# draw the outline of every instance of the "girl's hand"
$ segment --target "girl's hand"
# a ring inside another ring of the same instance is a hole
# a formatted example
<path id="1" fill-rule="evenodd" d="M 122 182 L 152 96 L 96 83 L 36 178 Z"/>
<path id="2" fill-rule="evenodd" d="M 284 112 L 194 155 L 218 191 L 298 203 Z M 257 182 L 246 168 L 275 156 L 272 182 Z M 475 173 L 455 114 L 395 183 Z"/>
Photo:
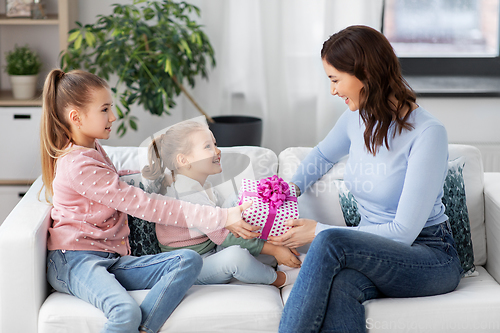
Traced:
<path id="1" fill-rule="evenodd" d="M 234 207 L 228 209 L 227 219 L 225 227 L 227 229 L 236 237 L 241 237 L 245 239 L 250 239 L 255 238 L 260 236 L 260 233 L 253 232 L 260 229 L 260 227 L 249 224 L 243 220 L 242 216 L 242 212 L 248 208 L 252 205 L 251 201 L 245 202 L 242 205 Z"/>
<path id="2" fill-rule="evenodd" d="M 296 251 L 286 247 L 282 246 L 275 246 L 274 252 L 273 254 L 277 261 L 278 265 L 285 265 L 289 267 L 296 268 L 302 267 L 301 266 L 301 262 L 294 253 L 294 251 L 297 253 Z"/>
<path id="3" fill-rule="evenodd" d="M 300 254 L 294 249 L 292 249 L 282 246 L 273 245 L 268 242 L 264 242 L 263 247 L 261 251 L 261 254 L 271 255 L 275 257 L 279 265 L 283 264 L 293 268 L 297 268 L 301 266 L 301 261 L 297 258 Z"/>
<path id="4" fill-rule="evenodd" d="M 285 246 L 291 248 L 296 248 L 305 245 L 309 243 L 314 239 L 317 222 L 313 220 L 307 219 L 298 219 L 294 220 L 287 220 L 285 224 L 293 227 L 284 234 L 280 236 L 272 236 L 268 237 L 268 242 L 274 245 Z"/>

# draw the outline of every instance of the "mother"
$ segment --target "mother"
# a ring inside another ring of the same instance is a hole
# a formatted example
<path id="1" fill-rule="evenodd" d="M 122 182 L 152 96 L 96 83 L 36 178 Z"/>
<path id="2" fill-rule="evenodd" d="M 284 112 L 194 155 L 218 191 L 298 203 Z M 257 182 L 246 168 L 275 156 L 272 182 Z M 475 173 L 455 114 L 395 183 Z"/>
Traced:
<path id="1" fill-rule="evenodd" d="M 341 97 L 349 107 L 323 141 L 319 143 L 303 161 L 292 181 L 302 193 L 315 182 L 342 157 L 349 154 L 344 177 L 347 186 L 357 201 L 362 222 L 356 227 L 336 227 L 305 219 L 290 221 L 294 228 L 284 235 L 270 239 L 275 244 L 296 247 L 312 242 L 305 261 L 285 307 L 280 325 L 280 332 L 366 332 L 364 300 L 382 297 L 411 297 L 435 295 L 452 291 L 458 285 L 462 271 L 455 248 L 444 206 L 441 201 L 443 185 L 447 170 L 448 147 L 446 130 L 438 120 L 417 104 L 415 94 L 402 77 L 398 60 L 389 42 L 382 34 L 371 28 L 363 26 L 351 26 L 333 35 L 324 43 L 321 53 L 324 69 L 331 82 L 331 94 Z"/>

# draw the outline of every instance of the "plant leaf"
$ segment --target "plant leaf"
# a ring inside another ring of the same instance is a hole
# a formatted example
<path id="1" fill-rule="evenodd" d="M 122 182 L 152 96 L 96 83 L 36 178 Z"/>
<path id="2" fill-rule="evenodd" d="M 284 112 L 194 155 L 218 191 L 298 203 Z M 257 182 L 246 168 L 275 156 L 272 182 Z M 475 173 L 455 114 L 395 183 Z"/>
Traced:
<path id="1" fill-rule="evenodd" d="M 181 39 L 180 42 L 183 46 L 185 50 L 186 54 L 188 57 L 188 58 L 192 60 L 192 52 L 187 42 L 185 41 L 187 40 Z"/>
<path id="2" fill-rule="evenodd" d="M 93 33 L 89 30 L 87 30 L 85 34 L 87 45 L 88 43 L 89 47 L 94 47 L 96 41 L 96 37 L 94 33 Z"/>
<path id="3" fill-rule="evenodd" d="M 81 31 L 80 30 L 76 30 L 74 31 L 70 34 L 68 38 L 68 42 L 72 42 L 77 39 L 77 38 L 81 33 Z"/>
<path id="4" fill-rule="evenodd" d="M 125 134 L 127 129 L 126 128 L 124 124 L 124 122 L 122 122 L 117 129 L 117 133 L 119 137 L 123 137 Z"/>
<path id="5" fill-rule="evenodd" d="M 135 119 L 130 118 L 129 121 L 130 126 L 133 130 L 137 131 L 137 123 L 133 120 Z"/>
<path id="6" fill-rule="evenodd" d="M 120 119 L 124 118 L 124 115 L 121 109 L 117 104 L 116 106 L 117 114 L 119 118 Z"/>
<path id="7" fill-rule="evenodd" d="M 79 34 L 74 43 L 74 48 L 77 50 L 79 50 L 82 44 L 83 38 L 82 34 Z"/>
<path id="8" fill-rule="evenodd" d="M 168 57 L 165 62 L 165 72 L 167 72 L 172 78 L 173 76 L 171 60 Z"/>

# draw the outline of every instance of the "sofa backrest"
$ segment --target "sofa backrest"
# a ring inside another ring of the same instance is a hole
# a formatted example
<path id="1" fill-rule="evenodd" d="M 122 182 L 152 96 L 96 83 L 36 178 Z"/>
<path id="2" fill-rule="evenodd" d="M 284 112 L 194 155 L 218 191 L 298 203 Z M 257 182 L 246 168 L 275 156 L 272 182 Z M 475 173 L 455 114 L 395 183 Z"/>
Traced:
<path id="1" fill-rule="evenodd" d="M 474 264 L 483 265 L 486 261 L 486 242 L 484 218 L 484 201 L 483 190 L 484 186 L 482 158 L 479 150 L 473 146 L 449 144 L 449 161 L 453 160 L 461 156 L 465 156 L 465 164 L 463 172 L 466 194 L 466 201 L 469 214 L 474 255 Z M 338 191 L 334 181 L 342 179 L 345 166 L 346 156 L 303 194 L 299 198 L 300 217 L 313 219 L 330 225 L 345 225 L 344 219 L 340 205 Z M 278 175 L 289 182 L 300 163 L 313 148 L 307 147 L 292 147 L 286 149 L 279 154 L 278 159 L 279 168 Z"/>
<path id="2" fill-rule="evenodd" d="M 209 176 L 207 180 L 215 187 L 224 198 L 229 198 L 233 196 L 237 196 L 243 178 L 252 179 L 259 179 L 271 176 L 277 174 L 278 162 L 277 155 L 271 150 L 266 148 L 250 146 L 243 146 L 239 147 L 221 147 L 221 159 L 222 173 L 220 174 Z M 125 147 L 103 146 L 106 152 L 115 166 L 117 170 L 136 170 L 140 172 L 144 166 L 148 164 L 148 153 L 146 147 Z"/>
<path id="3" fill-rule="evenodd" d="M 235 193 L 239 190 L 242 178 L 259 179 L 278 173 L 284 180 L 289 181 L 306 155 L 311 151 L 312 147 L 293 147 L 285 149 L 278 156 L 271 150 L 260 147 L 223 147 L 221 161 L 223 173 L 215 176 L 210 176 L 209 179 L 226 198 Z M 474 146 L 449 144 L 449 160 L 453 160 L 461 156 L 465 156 L 465 164 L 463 172 L 466 191 L 466 199 L 470 222 L 475 261 L 475 265 L 483 265 L 486 261 L 486 242 L 484 218 L 483 175 L 483 167 L 480 151 Z M 324 223 L 338 225 L 345 225 L 343 216 L 339 201 L 338 191 L 334 181 L 343 178 L 344 163 L 347 157 L 345 157 L 299 198 L 300 217 L 310 218 Z M 141 170 L 147 163 L 147 147 L 121 147 L 103 146 L 118 170 L 126 169 Z"/>

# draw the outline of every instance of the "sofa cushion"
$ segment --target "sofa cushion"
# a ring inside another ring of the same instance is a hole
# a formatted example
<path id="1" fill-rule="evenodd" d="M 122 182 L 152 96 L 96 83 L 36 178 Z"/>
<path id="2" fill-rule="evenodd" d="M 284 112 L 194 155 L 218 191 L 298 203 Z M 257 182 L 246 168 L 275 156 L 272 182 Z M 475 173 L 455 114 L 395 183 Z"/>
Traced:
<path id="1" fill-rule="evenodd" d="M 358 208 L 357 202 L 353 195 L 349 190 L 343 180 L 336 180 L 335 182 L 339 195 L 339 200 L 345 222 L 347 226 L 357 226 L 361 221 L 361 217 L 359 213 Z"/>
<path id="2" fill-rule="evenodd" d="M 129 236 L 129 242 L 131 250 L 131 255 L 135 256 L 150 255 L 161 253 L 160 245 L 156 236 L 156 231 L 155 223 L 150 222 L 132 215 L 128 215 L 128 223 L 130 231 Z M 132 186 L 138 187 L 147 192 L 150 193 L 156 188 L 155 184 L 159 182 L 146 182 L 146 185 L 141 173 L 136 173 L 134 174 L 127 175 L 119 177 L 121 180 L 126 182 Z M 152 184 L 154 186 L 147 186 Z"/>
<path id="3" fill-rule="evenodd" d="M 128 223 L 130 230 L 129 238 L 129 242 L 131 250 L 131 255 L 133 256 L 152 255 L 161 253 L 161 249 L 158 240 L 156 236 L 156 228 L 155 223 L 150 222 L 134 216 L 128 214 Z"/>
<path id="4" fill-rule="evenodd" d="M 275 286 L 255 285 L 227 284 L 229 285 L 207 285 L 191 287 L 182 301 L 159 331 L 161 333 L 236 332 L 242 333 L 277 332 L 283 306 L 279 291 Z M 76 333 L 90 333 L 99 332 L 106 321 L 104 314 L 92 305 L 71 295 L 55 292 L 46 299 L 40 310 L 39 317 L 39 333 L 69 332 Z M 149 291 L 130 291 L 129 294 L 140 304 Z"/>
<path id="5" fill-rule="evenodd" d="M 128 214 L 128 223 L 130 231 L 129 236 L 129 242 L 131 250 L 131 255 L 135 256 L 150 255 L 161 253 L 161 250 L 156 236 L 155 227 L 156 224 Z M 138 187 L 147 192 L 149 192 L 145 185 L 143 183 L 143 179 L 141 173 L 135 173 L 133 174 L 125 175 L 120 177 L 120 180 L 124 181 L 129 185 Z"/>
<path id="6" fill-rule="evenodd" d="M 428 297 L 410 298 L 391 298 L 371 300 L 365 303 L 368 332 L 372 333 L 379 332 L 383 333 L 400 332 L 422 332 L 431 333 L 454 332 L 498 332 L 500 328 L 498 317 L 500 309 L 500 286 L 483 267 L 477 267 L 478 276 L 462 279 L 455 291 L 446 294 Z M 397 309 L 404 309 L 404 311 L 394 311 Z"/>
<path id="7" fill-rule="evenodd" d="M 367 333 L 380 333 L 420 332 L 431 333 L 456 332 L 498 332 L 500 328 L 500 322 L 497 317 L 500 312 L 500 286 L 483 267 L 477 267 L 478 276 L 462 279 L 455 291 L 446 294 L 426 297 L 404 298 L 383 298 L 365 301 Z M 287 286 L 282 289 L 282 297 L 285 304 L 293 287 Z"/>
<path id="8" fill-rule="evenodd" d="M 477 266 L 484 265 L 487 259 L 486 244 L 486 235 L 484 219 L 484 172 L 480 150 L 473 146 L 467 145 L 449 144 L 449 160 L 453 160 L 461 156 L 465 157 L 465 165 L 463 170 L 463 174 L 465 185 L 467 208 L 469 216 L 474 256 L 474 264 Z"/>
<path id="9" fill-rule="evenodd" d="M 466 158 L 462 156 L 448 163 L 448 172 L 444 184 L 442 201 L 446 208 L 445 213 L 449 219 L 455 243 L 455 246 L 459 256 L 462 267 L 466 275 L 471 274 L 474 270 L 474 257 L 470 231 L 470 222 L 466 202 L 466 194 L 463 176 L 463 170 Z"/>

